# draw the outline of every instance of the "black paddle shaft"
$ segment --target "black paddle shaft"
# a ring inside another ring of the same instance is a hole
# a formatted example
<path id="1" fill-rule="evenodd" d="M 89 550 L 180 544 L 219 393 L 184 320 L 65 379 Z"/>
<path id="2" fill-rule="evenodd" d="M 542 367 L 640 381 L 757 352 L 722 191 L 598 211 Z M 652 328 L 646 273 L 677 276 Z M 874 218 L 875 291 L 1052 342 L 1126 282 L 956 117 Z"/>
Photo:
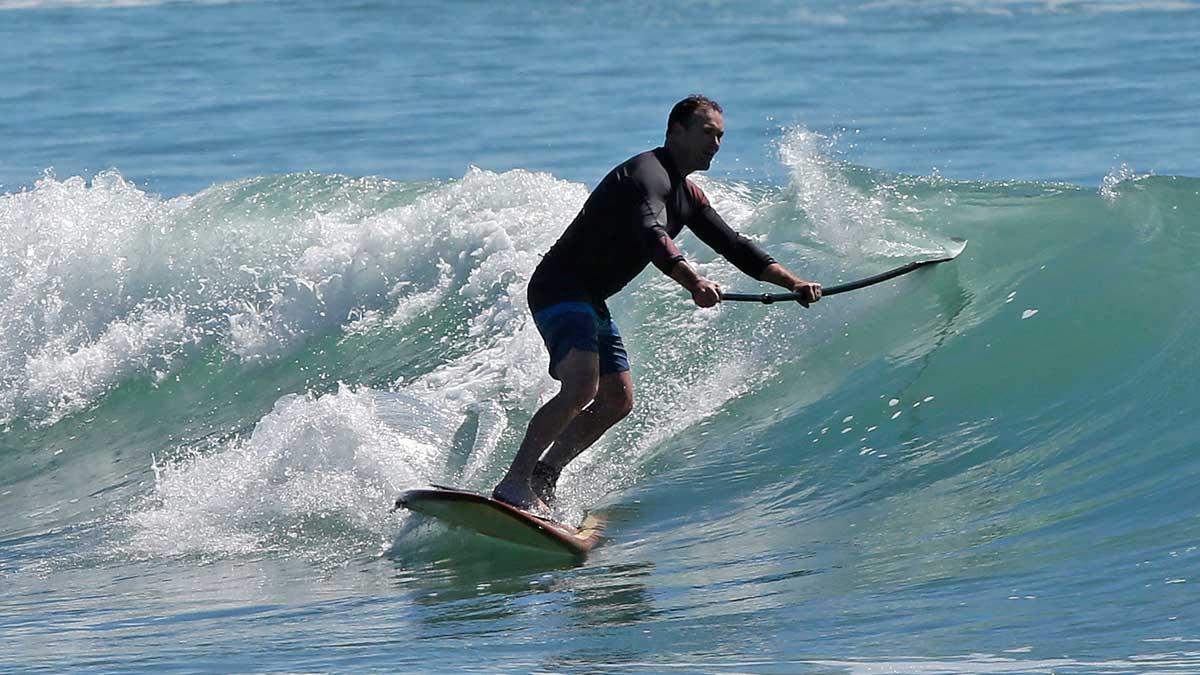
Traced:
<path id="1" fill-rule="evenodd" d="M 822 288 L 822 297 L 830 296 L 859 289 L 886 281 L 908 273 L 922 267 L 952 260 L 961 253 L 966 244 L 966 240 L 955 240 L 959 246 L 956 251 L 945 257 L 911 262 L 899 267 L 872 276 L 838 285 Z M 721 293 L 721 300 L 726 301 L 740 301 L 759 302 L 765 304 L 770 304 L 781 301 L 794 301 L 800 299 L 800 293 L 793 293 L 764 294 Z"/>

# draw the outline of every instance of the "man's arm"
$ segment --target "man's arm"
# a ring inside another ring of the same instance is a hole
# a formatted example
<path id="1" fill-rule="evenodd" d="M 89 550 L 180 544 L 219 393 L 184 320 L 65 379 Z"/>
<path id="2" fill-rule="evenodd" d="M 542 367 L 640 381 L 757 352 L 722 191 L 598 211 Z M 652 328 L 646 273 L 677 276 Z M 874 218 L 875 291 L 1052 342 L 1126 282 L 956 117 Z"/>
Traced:
<path id="1" fill-rule="evenodd" d="M 669 276 L 673 276 L 673 270 L 677 264 L 684 261 L 684 257 L 667 232 L 664 226 L 667 208 L 663 198 L 670 185 L 664 171 L 661 176 L 646 172 L 622 182 L 621 186 L 625 196 L 633 206 L 632 218 L 636 237 L 642 247 L 643 252 L 660 271 Z"/>
<path id="2" fill-rule="evenodd" d="M 776 262 L 767 266 L 760 275 L 759 279 L 782 287 L 801 295 L 797 302 L 806 307 L 821 299 L 822 289 L 819 283 L 803 280 L 780 264 Z"/>
<path id="3" fill-rule="evenodd" d="M 760 249 L 755 243 L 732 230 L 711 206 L 702 191 L 690 184 L 690 188 L 697 205 L 697 213 L 690 227 L 699 238 L 745 273 L 753 278 L 775 284 L 793 292 L 800 293 L 799 303 L 806 307 L 821 298 L 821 284 L 801 279 Z"/>

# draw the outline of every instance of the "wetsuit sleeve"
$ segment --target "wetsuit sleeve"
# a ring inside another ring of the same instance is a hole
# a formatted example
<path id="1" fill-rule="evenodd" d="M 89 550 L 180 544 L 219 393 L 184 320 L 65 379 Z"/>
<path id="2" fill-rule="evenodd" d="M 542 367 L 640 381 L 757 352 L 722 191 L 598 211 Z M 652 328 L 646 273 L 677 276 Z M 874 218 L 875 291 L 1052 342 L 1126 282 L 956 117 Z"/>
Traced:
<path id="1" fill-rule="evenodd" d="M 626 188 L 630 191 L 630 196 L 636 204 L 634 216 L 634 227 L 643 252 L 657 268 L 665 274 L 670 275 L 676 264 L 685 258 L 668 234 L 665 224 L 667 219 L 666 206 L 664 199 L 669 187 L 647 185 L 639 181 L 630 181 Z"/>
<path id="2" fill-rule="evenodd" d="M 702 241 L 744 273 L 758 280 L 765 268 L 777 261 L 769 255 L 754 242 L 730 228 L 711 206 L 706 196 L 698 187 L 689 182 L 688 186 L 693 203 L 693 214 L 688 226 Z"/>

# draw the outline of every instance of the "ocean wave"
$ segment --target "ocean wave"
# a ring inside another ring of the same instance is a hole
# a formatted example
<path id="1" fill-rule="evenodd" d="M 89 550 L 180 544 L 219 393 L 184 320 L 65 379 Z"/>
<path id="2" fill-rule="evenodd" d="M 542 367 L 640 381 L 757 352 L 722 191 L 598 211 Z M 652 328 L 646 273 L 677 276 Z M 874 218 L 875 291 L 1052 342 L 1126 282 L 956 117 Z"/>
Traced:
<path id="1" fill-rule="evenodd" d="M 969 512 L 968 525 L 934 536 L 933 554 L 987 539 L 996 524 L 987 507 L 1006 512 L 1005 536 L 1032 536 L 1052 525 L 1083 533 L 1114 525 L 1102 516 L 1110 501 L 1081 497 L 1103 493 L 1135 510 L 1155 509 L 1148 496 L 1173 484 L 1186 452 L 1196 359 L 1189 347 L 1199 301 L 1193 261 L 1198 243 L 1188 216 L 1199 207 L 1197 179 L 1115 172 L 1098 191 L 1059 183 L 977 183 L 887 174 L 835 161 L 818 138 L 801 129 L 784 136 L 781 151 L 793 178 L 785 187 L 703 180 L 719 211 L 796 271 L 828 283 L 874 273 L 963 235 L 968 251 L 951 263 L 801 309 L 793 306 L 725 305 L 713 310 L 696 309 L 674 284 L 651 269 L 612 302 L 636 369 L 636 412 L 569 469 L 563 481 L 566 517 L 652 489 L 741 515 L 748 509 L 804 527 L 885 508 L 889 527 L 860 531 L 862 545 L 895 552 L 932 520 Z M 398 489 L 437 480 L 485 491 L 504 469 L 529 414 L 555 389 L 524 301 L 524 284 L 538 259 L 587 197 L 582 186 L 524 170 L 496 173 L 473 169 L 457 181 L 414 184 L 313 174 L 249 179 L 167 201 L 144 193 L 112 171 L 87 180 L 46 177 L 32 190 L 0 198 L 5 282 L 12 288 L 3 317 L 5 418 L 73 435 L 72 416 L 105 417 L 104 403 L 129 382 L 145 383 L 129 395 L 153 399 L 167 381 L 173 396 L 243 407 L 252 428 L 218 428 L 216 445 L 198 444 L 174 426 L 155 450 L 153 488 L 122 522 L 131 555 L 234 555 L 293 547 L 320 555 L 377 550 L 402 530 L 402 519 L 377 511 Z M 759 288 L 686 234 L 680 241 L 699 269 L 733 291 Z M 1118 488 L 1132 461 L 1128 446 L 1155 445 L 1154 470 L 1141 470 L 1137 489 Z M 861 571 L 885 581 L 900 573 L 883 556 Z M 1054 485 L 1074 496 L 1069 510 L 1032 485 Z M 736 541 L 741 528 L 718 518 L 711 531 Z M 193 418 L 162 423 L 201 427 L 209 408 L 197 408 Z M 203 378 L 188 366 L 218 360 Z M 722 488 L 689 498 L 689 485 Z"/>

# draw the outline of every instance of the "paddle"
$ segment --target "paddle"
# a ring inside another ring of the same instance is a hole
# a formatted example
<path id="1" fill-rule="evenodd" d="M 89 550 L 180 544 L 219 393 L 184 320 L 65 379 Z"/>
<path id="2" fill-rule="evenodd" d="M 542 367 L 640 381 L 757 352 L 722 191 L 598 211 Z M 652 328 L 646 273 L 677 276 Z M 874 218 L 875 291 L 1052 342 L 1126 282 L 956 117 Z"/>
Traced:
<path id="1" fill-rule="evenodd" d="M 947 251 L 945 256 L 936 258 L 911 262 L 897 268 L 855 281 L 822 288 L 822 298 L 866 287 L 903 275 L 925 266 L 953 260 L 966 248 L 967 239 L 953 238 L 953 246 Z M 799 299 L 800 293 L 757 294 L 727 293 L 721 292 L 721 301 L 746 301 L 770 304 L 779 301 L 793 301 Z"/>

